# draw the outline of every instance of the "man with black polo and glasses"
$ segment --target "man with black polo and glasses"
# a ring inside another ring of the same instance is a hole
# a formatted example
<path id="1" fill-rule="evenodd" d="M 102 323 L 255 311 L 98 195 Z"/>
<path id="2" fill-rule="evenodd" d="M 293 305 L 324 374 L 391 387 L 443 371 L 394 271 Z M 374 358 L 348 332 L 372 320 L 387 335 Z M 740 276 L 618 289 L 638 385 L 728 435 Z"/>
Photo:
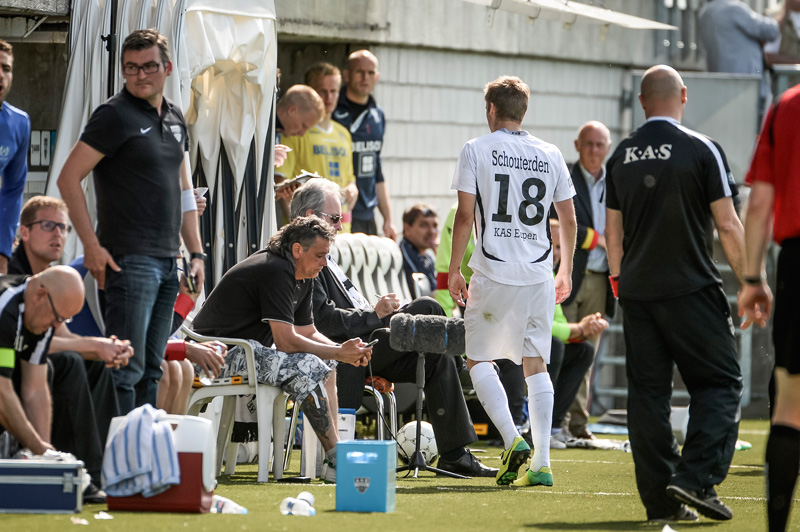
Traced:
<path id="1" fill-rule="evenodd" d="M 152 30 L 136 30 L 124 40 L 121 57 L 125 86 L 120 92 L 96 109 L 62 169 L 58 185 L 85 250 L 84 264 L 105 290 L 105 333 L 130 340 L 135 352 L 128 365 L 115 370 L 114 376 L 121 413 L 126 413 L 145 403 L 155 405 L 161 362 L 170 332 L 173 308 L 178 291 L 176 260 L 181 234 L 192 258 L 190 274 L 196 277 L 198 287 L 204 282 L 204 260 L 198 228 L 195 201 L 189 174 L 187 129 L 181 111 L 163 96 L 164 82 L 172 71 L 166 38 Z M 92 227 L 81 182 L 92 170 L 97 194 L 97 236 Z"/>
<path id="2" fill-rule="evenodd" d="M 669 66 L 657 65 L 644 72 L 639 99 L 648 121 L 620 144 L 607 163 L 607 193 L 606 244 L 613 289 L 623 311 L 628 387 L 628 424 L 638 490 L 649 520 L 654 522 L 695 521 L 699 518 L 686 504 L 712 520 L 731 520 L 733 513 L 717 496 L 714 487 L 726 478 L 738 433 L 742 383 L 732 319 L 719 272 L 712 259 L 713 220 L 728 261 L 738 280 L 742 279 L 744 244 L 743 230 L 731 199 L 737 193 L 722 150 L 716 142 L 681 125 L 688 92 L 679 74 Z M 678 368 L 691 397 L 689 425 L 685 444 L 680 454 L 669 420 L 674 364 Z"/>

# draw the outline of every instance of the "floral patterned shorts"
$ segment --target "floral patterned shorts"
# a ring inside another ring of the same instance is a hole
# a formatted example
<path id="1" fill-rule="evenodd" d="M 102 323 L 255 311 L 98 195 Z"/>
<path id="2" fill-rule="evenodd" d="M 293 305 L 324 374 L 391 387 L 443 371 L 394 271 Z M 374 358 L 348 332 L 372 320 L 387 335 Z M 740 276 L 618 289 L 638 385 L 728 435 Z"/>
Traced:
<path id="1" fill-rule="evenodd" d="M 279 386 L 287 393 L 295 397 L 297 401 L 302 402 L 317 386 L 325 383 L 338 363 L 332 360 L 324 361 L 315 355 L 308 353 L 285 353 L 276 349 L 268 348 L 255 341 L 247 340 L 253 348 L 256 373 L 258 383 Z M 245 350 L 239 346 L 235 346 L 227 352 L 225 366 L 222 371 L 221 377 L 243 376 L 248 378 Z"/>

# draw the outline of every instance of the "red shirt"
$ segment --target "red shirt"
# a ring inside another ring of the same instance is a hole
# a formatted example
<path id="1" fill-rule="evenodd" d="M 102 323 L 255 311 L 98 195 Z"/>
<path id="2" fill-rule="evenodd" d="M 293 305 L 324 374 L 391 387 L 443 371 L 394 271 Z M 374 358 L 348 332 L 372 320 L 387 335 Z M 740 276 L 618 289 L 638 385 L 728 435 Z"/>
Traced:
<path id="1" fill-rule="evenodd" d="M 746 179 L 746 183 L 752 185 L 755 181 L 759 181 L 772 184 L 774 188 L 774 219 L 773 238 L 779 245 L 787 238 L 800 237 L 800 124 L 800 86 L 796 86 L 783 94 L 778 103 L 770 109 L 764 124 Z"/>

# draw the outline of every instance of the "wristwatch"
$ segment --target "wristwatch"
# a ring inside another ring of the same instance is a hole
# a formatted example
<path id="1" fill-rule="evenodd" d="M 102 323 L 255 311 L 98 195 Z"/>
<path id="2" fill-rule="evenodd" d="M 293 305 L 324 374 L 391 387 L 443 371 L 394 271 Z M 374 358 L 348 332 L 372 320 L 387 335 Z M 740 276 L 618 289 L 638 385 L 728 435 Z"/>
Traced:
<path id="1" fill-rule="evenodd" d="M 763 273 L 757 276 L 744 276 L 743 280 L 745 284 L 750 285 L 760 285 L 767 278 Z"/>
<path id="2" fill-rule="evenodd" d="M 207 256 L 205 253 L 193 252 L 191 253 L 190 254 L 190 260 L 199 259 L 204 261 L 205 263 Z"/>

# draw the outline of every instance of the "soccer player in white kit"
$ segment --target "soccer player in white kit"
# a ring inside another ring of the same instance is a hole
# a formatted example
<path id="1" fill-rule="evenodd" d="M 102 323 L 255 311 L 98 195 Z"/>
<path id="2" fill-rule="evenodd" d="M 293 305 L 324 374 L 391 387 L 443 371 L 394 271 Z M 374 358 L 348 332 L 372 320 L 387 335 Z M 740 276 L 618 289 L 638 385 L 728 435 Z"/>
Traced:
<path id="1" fill-rule="evenodd" d="M 485 87 L 486 116 L 491 133 L 467 142 L 460 154 L 452 185 L 458 192 L 458 207 L 454 223 L 449 271 L 449 291 L 455 301 L 463 302 L 462 296 L 467 296 L 465 316 L 467 362 L 474 388 L 486 412 L 503 437 L 505 449 L 496 479 L 499 485 L 554 485 L 549 460 L 549 446 L 553 407 L 553 386 L 546 368 L 550 359 L 551 331 L 555 304 L 564 301 L 571 292 L 571 275 L 576 236 L 576 223 L 572 198 L 575 193 L 565 161 L 557 148 L 522 130 L 521 125 L 529 102 L 529 87 L 517 77 L 502 76 Z M 517 471 L 530 455 L 530 448 L 518 432 L 508 407 L 507 397 L 492 360 L 504 358 L 522 364 L 527 386 L 532 436 L 535 452 L 526 475 L 517 480 Z M 560 266 L 554 281 L 551 240 L 548 214 L 553 203 L 559 217 L 562 254 Z M 469 264 L 474 271 L 468 291 L 460 267 L 474 221 L 476 246 Z"/>

